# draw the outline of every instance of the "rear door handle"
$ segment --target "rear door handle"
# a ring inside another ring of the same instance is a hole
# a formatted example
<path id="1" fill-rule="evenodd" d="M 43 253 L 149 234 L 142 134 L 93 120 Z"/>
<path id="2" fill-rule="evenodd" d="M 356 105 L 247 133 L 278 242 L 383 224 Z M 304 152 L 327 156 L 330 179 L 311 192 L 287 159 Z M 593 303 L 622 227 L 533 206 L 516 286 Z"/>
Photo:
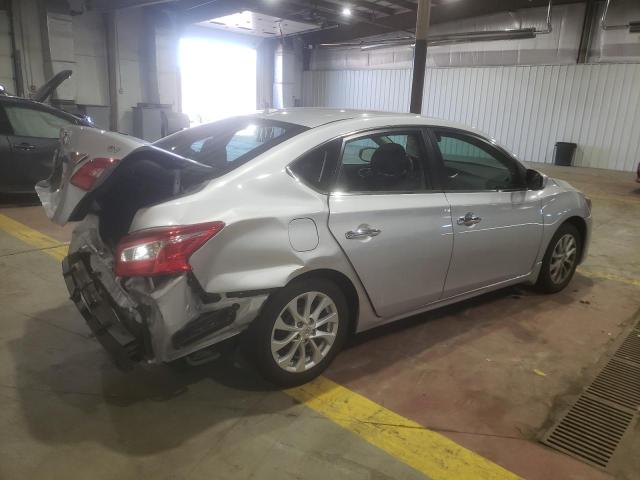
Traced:
<path id="1" fill-rule="evenodd" d="M 381 233 L 381 229 L 372 228 L 366 224 L 362 224 L 355 230 L 349 231 L 344 234 L 347 239 L 359 239 L 373 237 L 377 236 Z"/>
<path id="2" fill-rule="evenodd" d="M 13 146 L 15 149 L 27 151 L 31 151 L 36 149 L 36 146 L 25 142 L 18 144 L 14 144 Z"/>
<path id="3" fill-rule="evenodd" d="M 469 212 L 465 214 L 465 215 L 458 218 L 457 223 L 459 225 L 471 226 L 477 224 L 481 221 L 481 218 L 477 216 L 471 212 Z"/>

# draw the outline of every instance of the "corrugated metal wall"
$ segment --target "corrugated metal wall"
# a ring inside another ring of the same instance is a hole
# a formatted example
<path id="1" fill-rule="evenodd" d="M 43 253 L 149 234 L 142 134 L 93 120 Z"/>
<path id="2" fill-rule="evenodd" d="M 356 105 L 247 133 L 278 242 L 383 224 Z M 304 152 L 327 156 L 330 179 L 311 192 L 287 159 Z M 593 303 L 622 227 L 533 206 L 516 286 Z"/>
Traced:
<path id="1" fill-rule="evenodd" d="M 382 70 L 345 70 L 323 71 L 305 71 L 303 78 L 303 106 L 319 106 L 341 108 L 361 108 L 390 111 L 408 111 L 411 80 L 411 69 L 384 69 Z"/>
<path id="2" fill-rule="evenodd" d="M 555 141 L 577 142 L 576 165 L 630 171 L 635 169 L 640 159 L 640 64 L 592 64 L 588 65 L 549 65 L 427 69 L 423 107 L 423 114 L 463 123 L 483 130 L 524 160 L 538 162 L 551 162 Z M 321 106 L 345 108 L 361 108 L 394 111 L 408 111 L 411 73 L 410 69 L 394 70 L 349 70 L 304 72 L 303 104 L 307 106 Z"/>

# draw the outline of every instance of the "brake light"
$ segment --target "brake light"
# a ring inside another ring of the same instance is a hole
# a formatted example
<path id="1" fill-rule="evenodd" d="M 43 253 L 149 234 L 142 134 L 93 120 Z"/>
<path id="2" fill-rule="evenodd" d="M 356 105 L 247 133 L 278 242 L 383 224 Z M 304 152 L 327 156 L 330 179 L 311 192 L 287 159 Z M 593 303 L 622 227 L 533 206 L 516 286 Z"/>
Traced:
<path id="1" fill-rule="evenodd" d="M 90 190 L 101 175 L 113 165 L 119 161 L 119 159 L 113 158 L 106 158 L 98 157 L 90 160 L 80 167 L 80 168 L 71 178 L 70 183 L 77 187 L 86 191 Z"/>
<path id="2" fill-rule="evenodd" d="M 192 225 L 153 228 L 128 235 L 119 242 L 116 251 L 115 275 L 120 277 L 141 276 L 151 276 L 185 272 L 191 270 L 191 266 L 188 262 L 191 255 L 224 228 L 224 222 L 218 221 Z"/>

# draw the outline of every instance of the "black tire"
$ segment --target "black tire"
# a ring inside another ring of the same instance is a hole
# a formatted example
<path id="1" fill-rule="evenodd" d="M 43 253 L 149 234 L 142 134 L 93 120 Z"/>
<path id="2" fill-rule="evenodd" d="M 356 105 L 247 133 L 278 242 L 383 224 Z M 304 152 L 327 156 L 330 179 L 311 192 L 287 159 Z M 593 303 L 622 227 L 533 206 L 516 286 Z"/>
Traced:
<path id="1" fill-rule="evenodd" d="M 577 228 L 573 225 L 569 223 L 565 223 L 559 227 L 550 242 L 544 256 L 540 273 L 536 284 L 536 288 L 543 293 L 555 293 L 564 289 L 572 279 L 582 253 L 582 238 Z M 554 250 L 562 238 L 569 234 L 575 239 L 576 248 L 575 259 L 566 278 L 559 282 L 554 281 L 551 272 L 551 263 Z"/>
<path id="2" fill-rule="evenodd" d="M 256 367 L 265 379 L 279 386 L 288 387 L 302 384 L 308 382 L 322 373 L 341 349 L 347 336 L 348 326 L 350 319 L 348 306 L 344 294 L 333 282 L 322 278 L 307 278 L 298 281 L 294 281 L 276 292 L 268 299 L 259 316 L 249 327 L 246 338 L 246 348 L 248 356 L 252 359 Z M 308 292 L 319 292 L 329 297 L 333 302 L 337 310 L 338 320 L 336 335 L 324 358 L 315 365 L 306 370 L 298 372 L 288 371 L 278 365 L 271 351 L 272 334 L 275 322 L 288 304 L 297 297 Z"/>

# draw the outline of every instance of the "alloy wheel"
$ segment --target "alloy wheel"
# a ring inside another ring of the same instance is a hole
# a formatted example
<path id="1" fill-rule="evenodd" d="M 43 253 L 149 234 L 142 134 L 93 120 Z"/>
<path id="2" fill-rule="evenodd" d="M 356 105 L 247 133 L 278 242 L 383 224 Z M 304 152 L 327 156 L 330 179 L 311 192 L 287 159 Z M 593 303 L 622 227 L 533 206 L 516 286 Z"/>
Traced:
<path id="1" fill-rule="evenodd" d="M 559 239 L 554 248 L 550 261 L 549 273 L 553 283 L 558 284 L 562 284 L 570 275 L 575 264 L 577 256 L 577 244 L 573 235 L 569 234 L 565 234 Z"/>
<path id="2" fill-rule="evenodd" d="M 271 351 L 274 359 L 279 367 L 290 372 L 304 372 L 319 364 L 330 351 L 337 335 L 339 322 L 338 310 L 333 300 L 327 295 L 320 292 L 315 291 L 304 293 L 295 297 L 282 309 L 273 326 L 271 337 Z"/>

